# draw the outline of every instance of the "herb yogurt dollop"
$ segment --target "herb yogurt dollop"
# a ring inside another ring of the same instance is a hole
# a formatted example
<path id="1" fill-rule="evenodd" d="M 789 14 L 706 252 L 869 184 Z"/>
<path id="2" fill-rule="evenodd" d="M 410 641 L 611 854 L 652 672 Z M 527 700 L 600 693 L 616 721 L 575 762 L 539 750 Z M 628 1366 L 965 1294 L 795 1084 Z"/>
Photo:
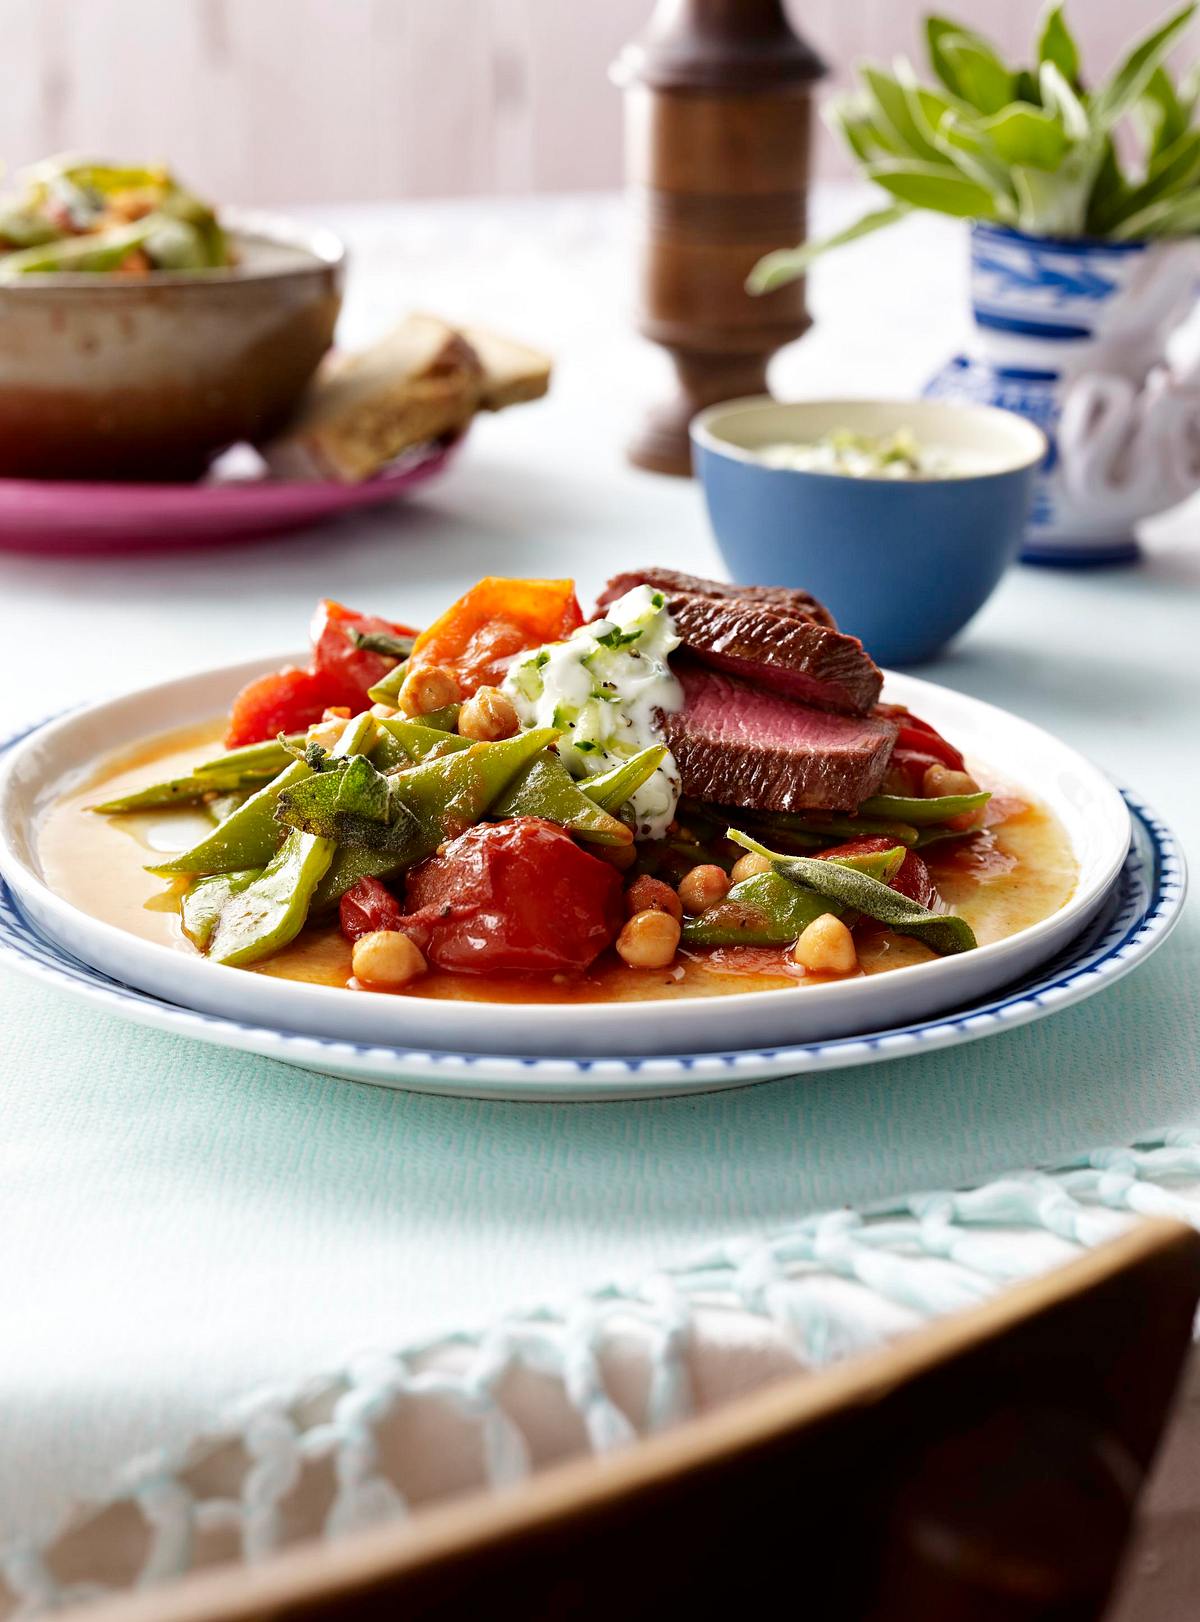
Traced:
<path id="1" fill-rule="evenodd" d="M 561 760 L 575 778 L 600 774 L 648 747 L 665 743 L 660 716 L 678 711 L 683 701 L 682 687 L 669 668 L 668 657 L 680 644 L 663 593 L 641 584 L 610 605 L 606 617 L 576 629 L 566 640 L 542 647 L 515 660 L 503 683 L 524 728 L 553 726 L 562 732 L 556 746 Z M 660 765 L 630 800 L 638 839 L 662 838 L 674 817 L 680 791 L 680 777 L 669 749 Z"/>

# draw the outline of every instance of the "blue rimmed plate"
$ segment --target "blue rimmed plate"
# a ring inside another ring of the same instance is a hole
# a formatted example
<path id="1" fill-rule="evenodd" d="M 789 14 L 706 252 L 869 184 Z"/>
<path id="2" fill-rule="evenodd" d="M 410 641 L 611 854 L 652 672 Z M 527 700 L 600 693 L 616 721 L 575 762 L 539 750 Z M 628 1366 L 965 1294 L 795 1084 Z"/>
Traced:
<path id="1" fill-rule="evenodd" d="M 0 959 L 134 1022 L 348 1079 L 445 1095 L 547 1101 L 630 1099 L 717 1090 L 775 1078 L 883 1061 L 974 1040 L 1039 1019 L 1091 996 L 1138 965 L 1163 942 L 1180 915 L 1185 891 L 1184 858 L 1169 830 L 1149 809 L 1125 792 L 1133 832 L 1126 857 L 1104 899 L 1079 933 L 1045 962 L 991 994 L 935 1018 L 868 1030 L 852 1036 L 769 1047 L 640 1057 L 572 1057 L 477 1053 L 349 1041 L 208 1014 L 128 986 L 75 956 L 39 929 L 22 910 L 10 888 L 0 880 Z"/>

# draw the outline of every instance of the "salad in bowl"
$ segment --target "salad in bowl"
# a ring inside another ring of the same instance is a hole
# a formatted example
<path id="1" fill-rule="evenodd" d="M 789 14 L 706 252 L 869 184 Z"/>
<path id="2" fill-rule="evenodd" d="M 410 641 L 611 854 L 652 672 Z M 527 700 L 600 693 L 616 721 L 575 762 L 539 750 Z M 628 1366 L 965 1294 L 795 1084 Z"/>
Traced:
<path id="1" fill-rule="evenodd" d="M 570 580 L 483 579 L 423 630 L 327 601 L 316 610 L 308 661 L 255 678 L 238 693 L 225 719 L 156 736 L 120 753 L 58 795 L 39 826 L 38 860 L 48 886 L 83 912 L 213 964 L 360 994 L 510 1003 L 630 1002 L 816 987 L 973 953 L 1056 913 L 1073 893 L 1077 869 L 1071 842 L 1054 813 L 974 760 L 919 715 L 881 698 L 883 675 L 858 640 L 840 632 L 822 604 L 802 590 L 729 585 L 648 567 L 614 577 L 585 617 Z"/>
<path id="2" fill-rule="evenodd" d="M 46 160 L 25 170 L 18 188 L 0 198 L 0 281 L 22 276 L 67 273 L 102 273 L 140 277 L 163 271 L 177 272 L 228 268 L 237 262 L 236 250 L 212 206 L 187 189 L 163 166 L 117 164 L 69 154 Z"/>

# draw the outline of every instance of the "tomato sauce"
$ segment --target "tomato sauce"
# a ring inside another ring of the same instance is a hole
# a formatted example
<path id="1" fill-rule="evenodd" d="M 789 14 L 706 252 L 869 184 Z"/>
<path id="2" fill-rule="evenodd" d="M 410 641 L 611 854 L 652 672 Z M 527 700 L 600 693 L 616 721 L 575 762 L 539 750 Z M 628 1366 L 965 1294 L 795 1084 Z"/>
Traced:
<path id="1" fill-rule="evenodd" d="M 187 809 L 102 817 L 85 810 L 96 801 L 129 793 L 163 777 L 184 776 L 195 759 L 219 750 L 222 726 L 216 722 L 163 735 L 107 760 L 85 784 L 71 788 L 48 808 L 39 832 L 39 861 L 50 887 L 80 909 L 142 937 L 187 953 L 195 950 L 181 930 L 177 908 L 187 881 L 168 883 L 143 869 L 158 854 L 185 848 L 213 825 L 202 811 Z M 1050 812 L 1007 785 L 998 785 L 985 766 L 970 762 L 974 777 L 995 792 L 987 829 L 969 839 L 930 845 L 922 853 L 944 902 L 971 924 L 981 945 L 1005 937 L 1059 910 L 1073 893 L 1078 872 L 1066 833 Z M 473 975 L 434 970 L 405 989 L 404 995 L 447 1000 L 540 1003 L 660 1000 L 812 985 L 822 977 L 805 974 L 782 948 L 729 947 L 681 952 L 669 969 L 636 969 L 607 950 L 586 973 Z M 335 917 L 310 927 L 276 956 L 245 971 L 345 988 L 351 976 L 350 950 Z M 856 929 L 859 960 L 867 975 L 934 958 L 920 942 L 875 926 Z"/>

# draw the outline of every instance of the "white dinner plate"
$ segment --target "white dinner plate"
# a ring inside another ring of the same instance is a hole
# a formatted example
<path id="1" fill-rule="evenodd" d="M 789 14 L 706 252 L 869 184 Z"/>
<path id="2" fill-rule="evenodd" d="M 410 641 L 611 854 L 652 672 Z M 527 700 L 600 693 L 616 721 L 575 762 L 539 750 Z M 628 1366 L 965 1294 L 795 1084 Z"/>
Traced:
<path id="1" fill-rule="evenodd" d="M 180 1009 L 293 1040 L 307 1036 L 365 1053 L 420 1054 L 464 1061 L 473 1071 L 454 1080 L 444 1067 L 426 1081 L 411 1073 L 371 1078 L 471 1092 L 485 1080 L 477 1062 L 500 1063 L 491 1092 L 522 1093 L 522 1067 L 542 1058 L 586 1063 L 593 1086 L 595 1062 L 671 1055 L 679 1062 L 740 1052 L 771 1056 L 760 1075 L 788 1073 L 778 1068 L 779 1051 L 917 1027 L 941 1014 L 981 1005 L 1058 955 L 1114 904 L 1114 887 L 1130 852 L 1131 820 L 1122 796 L 1096 768 L 1052 736 L 1006 712 L 909 676 L 887 675 L 886 697 L 909 705 L 1004 780 L 1026 788 L 1057 814 L 1067 830 L 1081 872 L 1074 894 L 1059 912 L 1011 937 L 965 954 L 840 983 L 664 1003 L 555 1005 L 467 1003 L 366 995 L 246 973 L 137 937 L 81 912 L 47 887 L 36 857 L 38 822 L 52 798 L 90 772 L 104 756 L 155 733 L 207 719 L 224 710 L 238 686 L 282 662 L 259 660 L 187 677 L 87 707 L 36 728 L 9 748 L 0 769 L 0 867 L 12 896 L 41 936 L 106 977 Z M 292 1060 L 349 1074 L 365 1068 L 318 1049 Z M 693 1068 L 645 1091 L 723 1084 L 716 1074 L 703 1078 Z M 756 1077 L 718 1065 L 727 1085 Z"/>

